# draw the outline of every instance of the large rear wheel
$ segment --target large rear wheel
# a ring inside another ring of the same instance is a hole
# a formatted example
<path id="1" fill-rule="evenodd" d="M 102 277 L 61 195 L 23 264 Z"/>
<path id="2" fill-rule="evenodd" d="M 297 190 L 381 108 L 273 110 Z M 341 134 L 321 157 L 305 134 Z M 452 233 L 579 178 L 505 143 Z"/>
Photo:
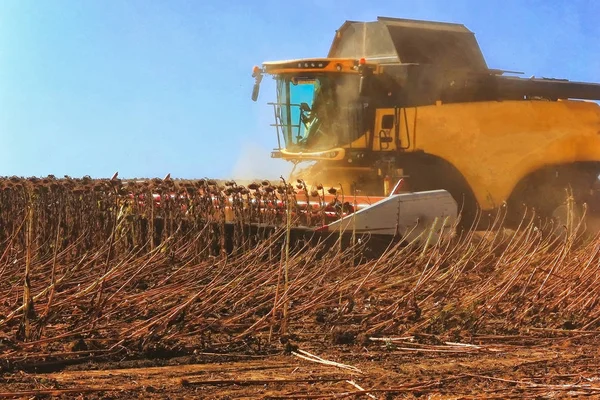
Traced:
<path id="1" fill-rule="evenodd" d="M 600 231 L 600 183 L 597 178 L 600 173 L 600 163 L 579 163 L 549 168 L 535 172 L 522 181 L 515 190 L 509 201 L 509 224 L 516 225 L 524 218 L 530 218 L 535 215 L 534 221 L 539 226 L 558 235 L 576 234 L 595 235 Z"/>

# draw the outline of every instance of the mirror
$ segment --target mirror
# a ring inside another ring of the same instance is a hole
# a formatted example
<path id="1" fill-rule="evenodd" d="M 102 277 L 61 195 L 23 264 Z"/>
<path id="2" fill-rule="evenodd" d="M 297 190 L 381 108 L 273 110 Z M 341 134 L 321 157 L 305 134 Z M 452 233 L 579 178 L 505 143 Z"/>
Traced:
<path id="1" fill-rule="evenodd" d="M 254 84 L 252 92 L 252 101 L 257 101 L 259 95 L 260 85 L 258 82 Z"/>
<path id="2" fill-rule="evenodd" d="M 360 77 L 359 86 L 359 96 L 363 96 L 364 95 L 365 87 L 365 77 L 363 76 Z"/>
<path id="3" fill-rule="evenodd" d="M 303 102 L 300 105 L 300 107 L 301 111 L 305 112 L 309 112 L 311 111 L 310 107 L 307 103 Z"/>
<path id="4" fill-rule="evenodd" d="M 360 76 L 359 87 L 359 96 L 368 96 L 369 86 L 370 81 L 369 80 L 369 76 L 365 75 Z"/>

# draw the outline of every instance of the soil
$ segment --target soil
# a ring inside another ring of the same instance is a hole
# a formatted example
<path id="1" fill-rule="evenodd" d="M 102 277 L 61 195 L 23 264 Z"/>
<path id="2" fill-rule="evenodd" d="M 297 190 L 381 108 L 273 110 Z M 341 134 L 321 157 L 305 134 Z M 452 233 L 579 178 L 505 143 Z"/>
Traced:
<path id="1" fill-rule="evenodd" d="M 449 399 L 462 398 L 543 398 L 600 397 L 598 340 L 596 332 L 554 331 L 550 332 L 530 332 L 531 335 L 473 337 L 466 343 L 445 342 L 435 337 L 385 338 L 356 340 L 352 345 L 331 345 L 331 338 L 290 346 L 283 346 L 277 354 L 266 355 L 198 353 L 181 357 L 88 363 L 69 366 L 53 373 L 10 372 L 0 378 L 0 398 L 71 398 L 100 399 L 165 398 L 183 399 L 192 398 L 217 399 L 294 398 L 375 398 L 380 399 L 403 398 Z M 324 362 L 308 361 L 318 355 Z M 329 360 L 339 365 L 326 365 Z"/>

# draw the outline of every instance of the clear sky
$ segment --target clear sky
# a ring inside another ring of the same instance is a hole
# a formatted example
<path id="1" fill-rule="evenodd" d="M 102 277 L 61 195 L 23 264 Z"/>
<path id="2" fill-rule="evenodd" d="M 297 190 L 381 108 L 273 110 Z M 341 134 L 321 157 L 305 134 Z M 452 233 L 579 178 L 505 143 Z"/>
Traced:
<path id="1" fill-rule="evenodd" d="M 169 173 L 174 177 L 276 177 L 288 170 L 287 163 L 269 159 L 270 150 L 277 145 L 271 109 L 265 104 L 275 98 L 273 81 L 265 78 L 258 103 L 251 102 L 252 66 L 268 60 L 326 56 L 336 29 L 346 20 L 375 20 L 377 16 L 423 19 L 462 23 L 475 32 L 490 68 L 524 71 L 528 75 L 600 82 L 600 0 L 453 0 L 396 0 L 392 1 L 322 0 L 285 1 L 207 0 L 85 0 L 0 0 L 0 175 L 39 175 L 109 177 L 117 170 L 121 177 L 161 177 Z"/>

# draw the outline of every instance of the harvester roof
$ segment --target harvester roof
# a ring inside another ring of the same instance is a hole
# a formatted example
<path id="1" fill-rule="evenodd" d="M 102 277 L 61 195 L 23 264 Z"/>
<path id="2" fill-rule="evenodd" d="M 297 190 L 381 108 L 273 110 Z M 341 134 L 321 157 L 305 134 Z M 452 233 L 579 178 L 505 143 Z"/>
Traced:
<path id="1" fill-rule="evenodd" d="M 481 70 L 487 69 L 487 65 L 475 37 L 474 33 L 461 24 L 378 17 L 377 21 L 369 22 L 346 21 L 337 31 L 328 56 L 330 58 L 367 58 L 370 62 L 381 63 L 410 63 L 435 65 L 443 69 L 458 69 Z"/>

